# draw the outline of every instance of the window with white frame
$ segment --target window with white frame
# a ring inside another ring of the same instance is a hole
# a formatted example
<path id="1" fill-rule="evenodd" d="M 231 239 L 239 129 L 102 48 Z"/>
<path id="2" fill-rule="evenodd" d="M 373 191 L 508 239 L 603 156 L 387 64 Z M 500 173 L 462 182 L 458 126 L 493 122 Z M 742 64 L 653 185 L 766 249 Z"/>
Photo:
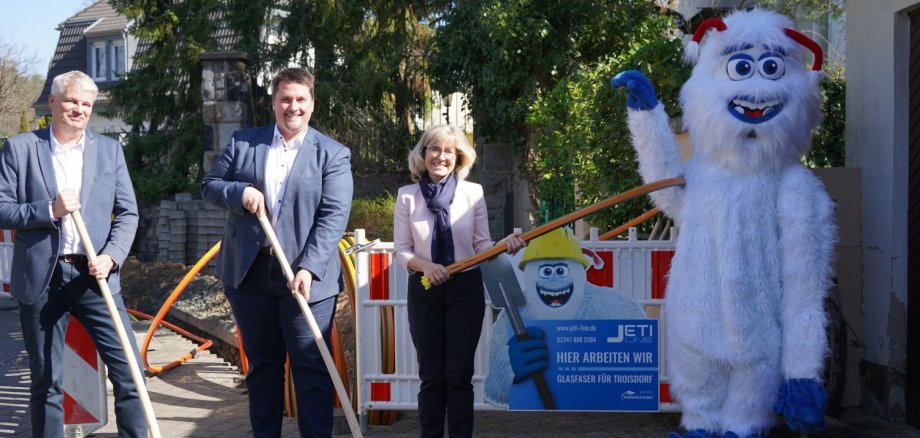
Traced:
<path id="1" fill-rule="evenodd" d="M 123 39 L 114 39 L 112 40 L 100 40 L 94 41 L 89 44 L 89 54 L 88 58 L 89 66 L 89 72 L 92 78 L 98 82 L 112 81 L 121 79 L 124 75 L 126 70 L 126 58 L 125 43 Z"/>
<path id="2" fill-rule="evenodd" d="M 112 41 L 110 46 L 111 50 L 111 54 L 110 58 L 112 61 L 110 64 L 110 71 L 111 69 L 110 79 L 115 80 L 120 79 L 125 74 L 125 48 L 124 41 Z"/>
<path id="3" fill-rule="evenodd" d="M 96 41 L 91 44 L 89 60 L 90 74 L 95 81 L 103 81 L 107 80 L 107 74 L 108 70 L 107 63 L 107 41 Z"/>

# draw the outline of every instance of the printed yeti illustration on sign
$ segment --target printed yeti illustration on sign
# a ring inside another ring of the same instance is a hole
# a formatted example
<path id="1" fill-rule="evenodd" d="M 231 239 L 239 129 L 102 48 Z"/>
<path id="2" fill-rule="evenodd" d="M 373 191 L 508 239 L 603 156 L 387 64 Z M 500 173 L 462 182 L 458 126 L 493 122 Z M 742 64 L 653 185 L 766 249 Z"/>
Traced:
<path id="1" fill-rule="evenodd" d="M 536 320 L 580 320 L 641 319 L 647 317 L 641 305 L 613 288 L 600 287 L 588 282 L 586 270 L 592 266 L 583 254 L 581 246 L 570 229 L 560 228 L 532 241 L 526 248 L 519 264 L 524 274 L 523 292 L 527 303 L 519 309 L 530 339 L 521 342 L 515 338 L 507 315 L 504 310 L 493 323 L 489 349 L 489 371 L 485 383 L 486 400 L 501 406 L 508 406 L 509 390 L 513 384 L 525 381 L 532 374 L 545 371 L 548 365 L 548 353 L 542 330 L 527 323 Z M 550 390 L 554 382 L 549 382 Z"/>

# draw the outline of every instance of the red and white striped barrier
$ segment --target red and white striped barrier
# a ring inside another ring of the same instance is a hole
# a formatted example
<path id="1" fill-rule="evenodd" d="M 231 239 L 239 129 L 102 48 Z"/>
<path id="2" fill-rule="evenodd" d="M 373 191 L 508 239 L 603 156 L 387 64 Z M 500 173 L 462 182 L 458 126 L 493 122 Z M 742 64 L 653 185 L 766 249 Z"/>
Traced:
<path id="1" fill-rule="evenodd" d="M 12 299 L 10 292 L 10 281 L 11 265 L 13 254 L 13 241 L 15 234 L 14 230 L 0 230 L 0 298 L 5 298 Z"/>
<path id="2" fill-rule="evenodd" d="M 391 242 L 377 243 L 370 251 L 357 254 L 356 332 L 357 340 L 357 401 L 359 414 L 364 415 L 370 410 L 416 410 L 420 383 L 415 351 L 409 333 L 407 311 L 407 271 L 396 264 L 393 259 L 394 246 Z M 676 244 L 676 239 L 655 241 L 637 240 L 635 231 L 631 231 L 629 241 L 598 241 L 596 230 L 592 230 L 592 239 L 580 242 L 583 249 L 593 251 L 604 263 L 600 269 L 590 268 L 587 274 L 588 281 L 599 286 L 615 287 L 646 307 L 649 317 L 659 318 L 659 338 L 660 407 L 662 411 L 676 411 L 677 407 L 672 401 L 669 393 L 664 344 L 665 323 L 659 311 L 665 294 L 667 275 Z M 488 372 L 488 349 L 493 314 L 488 303 L 482 333 L 475 358 L 475 371 L 473 379 L 475 409 L 488 410 L 497 408 L 484 400 L 483 381 Z M 366 242 L 363 230 L 355 230 L 357 243 Z M 393 359 L 383 356 L 384 350 L 393 350 Z M 512 258 L 518 260 L 522 252 Z"/>
<path id="3" fill-rule="evenodd" d="M 85 436 L 104 426 L 107 422 L 106 390 L 104 365 L 89 335 L 80 323 L 74 318 L 70 318 L 65 334 L 65 345 L 63 357 L 63 383 L 64 399 L 63 403 L 65 436 Z M 10 278 L 15 230 L 0 230 L 0 286 L 0 297 L 11 299 L 10 290 Z"/>
<path id="4" fill-rule="evenodd" d="M 84 436 L 104 426 L 107 422 L 106 390 L 104 365 L 89 335 L 83 327 L 75 318 L 71 318 L 65 333 L 64 368 L 62 387 L 64 394 L 63 404 L 65 431 L 65 436 Z"/>

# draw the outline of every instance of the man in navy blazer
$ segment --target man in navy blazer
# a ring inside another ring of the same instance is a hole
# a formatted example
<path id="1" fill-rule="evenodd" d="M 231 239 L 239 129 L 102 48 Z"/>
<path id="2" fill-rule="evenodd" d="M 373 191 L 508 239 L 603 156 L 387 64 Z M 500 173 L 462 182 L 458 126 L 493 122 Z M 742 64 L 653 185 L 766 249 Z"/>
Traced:
<path id="1" fill-rule="evenodd" d="M 18 302 L 25 346 L 29 356 L 31 383 L 30 405 L 33 437 L 63 437 L 63 338 L 69 315 L 75 317 L 87 330 L 107 367 L 115 397 L 115 411 L 120 436 L 147 437 L 147 427 L 131 372 L 96 280 L 106 278 L 122 322 L 131 327 L 120 292 L 119 271 L 133 242 L 138 222 L 137 205 L 122 149 L 116 141 L 86 129 L 98 91 L 92 79 L 82 72 L 73 71 L 54 77 L 48 101 L 52 115 L 50 128 L 19 134 L 9 139 L 0 150 L 0 227 L 16 230 L 9 291 Z M 80 209 L 98 257 L 91 264 L 88 260 L 70 213 Z M 129 337 L 137 362 L 141 363 L 134 337 Z"/>
<path id="2" fill-rule="evenodd" d="M 298 412 L 298 426 L 302 437 L 331 436 L 333 415 L 333 386 L 311 332 L 292 294 L 299 293 L 306 298 L 328 344 L 339 288 L 340 265 L 336 256 L 337 244 L 346 228 L 353 191 L 349 149 L 307 126 L 314 107 L 313 76 L 304 69 L 292 68 L 280 72 L 272 81 L 272 106 L 277 124 L 235 132 L 228 146 L 204 178 L 201 191 L 205 200 L 230 211 L 217 264 L 218 274 L 238 325 L 250 366 L 246 379 L 252 432 L 255 437 L 277 437 L 281 434 L 285 354 L 290 355 Z M 256 217 L 264 211 L 270 218 L 284 252 L 296 277 L 289 285 Z"/>

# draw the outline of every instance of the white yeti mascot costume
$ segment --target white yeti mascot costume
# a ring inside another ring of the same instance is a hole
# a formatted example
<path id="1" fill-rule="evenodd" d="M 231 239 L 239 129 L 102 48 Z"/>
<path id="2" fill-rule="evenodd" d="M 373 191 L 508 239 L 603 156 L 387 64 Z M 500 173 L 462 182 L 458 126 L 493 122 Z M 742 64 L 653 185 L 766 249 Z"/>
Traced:
<path id="1" fill-rule="evenodd" d="M 810 147 L 811 134 L 820 121 L 821 50 L 815 43 L 792 29 L 790 20 L 775 13 L 757 9 L 703 22 L 688 47 L 688 61 L 697 63 L 680 94 L 685 129 L 689 131 L 694 154 L 682 165 L 677 142 L 650 82 L 636 70 L 620 73 L 611 84 L 627 88 L 628 123 L 638 155 L 640 174 L 646 182 L 683 175 L 687 185 L 651 194 L 654 203 L 677 222 L 681 230 L 666 292 L 667 350 L 671 391 L 681 405 L 684 434 L 672 433 L 668 437 L 766 437 L 774 422 L 774 412 L 783 414 L 790 429 L 806 432 L 822 429 L 827 397 L 819 382 L 827 349 L 823 303 L 831 278 L 831 259 L 835 243 L 834 206 L 820 181 L 800 164 L 800 158 Z M 813 71 L 806 70 L 806 48 L 815 54 Z"/>
<path id="2" fill-rule="evenodd" d="M 586 270 L 592 266 L 586 259 L 576 237 L 569 228 L 559 228 L 532 241 L 525 249 L 519 264 L 524 273 L 523 291 L 527 303 L 519 309 L 525 325 L 531 320 L 646 319 L 642 306 L 616 289 L 597 286 L 588 282 Z M 496 405 L 507 406 L 510 387 L 514 383 L 522 382 L 535 373 L 544 371 L 548 365 L 548 352 L 543 331 L 536 327 L 526 327 L 529 340 L 519 341 L 513 334 L 508 316 L 503 311 L 493 323 L 489 348 L 489 372 L 485 381 L 485 394 L 488 401 Z"/>

